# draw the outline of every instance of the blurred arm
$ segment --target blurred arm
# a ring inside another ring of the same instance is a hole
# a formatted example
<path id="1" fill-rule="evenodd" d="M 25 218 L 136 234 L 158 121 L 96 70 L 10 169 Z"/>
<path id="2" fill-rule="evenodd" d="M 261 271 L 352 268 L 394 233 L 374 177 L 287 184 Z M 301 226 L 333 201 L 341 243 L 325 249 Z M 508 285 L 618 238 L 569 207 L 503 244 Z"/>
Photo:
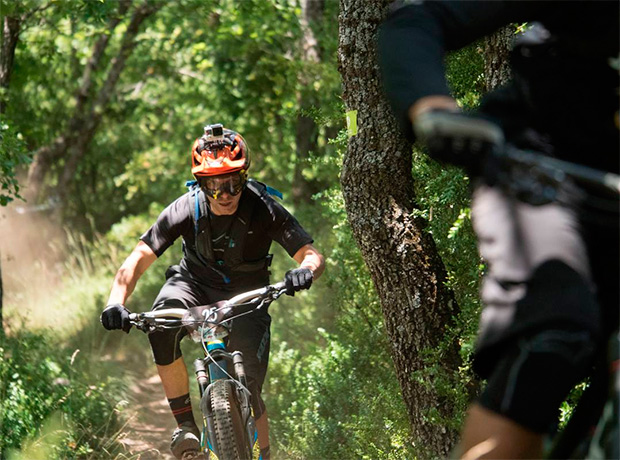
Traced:
<path id="1" fill-rule="evenodd" d="M 453 108 L 457 105 L 451 98 L 445 75 L 444 60 L 446 52 L 461 48 L 507 24 L 514 22 L 524 22 L 535 18 L 541 9 L 553 7 L 551 3 L 534 1 L 443 1 L 435 0 L 396 7 L 379 29 L 378 51 L 386 95 L 404 132 L 411 140 L 415 139 L 410 122 L 420 113 L 431 108 Z"/>

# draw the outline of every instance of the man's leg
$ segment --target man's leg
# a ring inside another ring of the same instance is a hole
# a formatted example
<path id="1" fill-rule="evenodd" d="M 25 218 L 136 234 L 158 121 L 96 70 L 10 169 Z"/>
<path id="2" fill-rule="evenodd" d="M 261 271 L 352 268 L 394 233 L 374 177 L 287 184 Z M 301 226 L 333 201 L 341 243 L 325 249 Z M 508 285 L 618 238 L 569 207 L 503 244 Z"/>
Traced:
<path id="1" fill-rule="evenodd" d="M 197 453 L 200 447 L 200 432 L 194 420 L 189 392 L 189 386 L 187 370 L 182 356 L 168 365 L 163 365 L 157 364 L 157 369 L 167 398 L 173 415 L 178 425 L 172 436 L 171 449 L 176 458 L 184 458 L 188 451 Z"/>
<path id="2" fill-rule="evenodd" d="M 155 363 L 167 398 L 178 425 L 190 422 L 195 425 L 191 410 L 191 404 L 189 398 L 189 384 L 187 370 L 180 351 L 180 342 L 187 332 L 183 327 L 178 329 L 151 332 L 148 336 L 153 353 Z M 209 303 L 209 299 L 204 296 L 199 286 L 191 279 L 181 273 L 179 266 L 171 266 L 166 272 L 166 280 L 153 304 L 153 310 L 165 308 L 187 308 L 191 306 Z"/>
<path id="3" fill-rule="evenodd" d="M 267 412 L 263 412 L 259 418 L 255 422 L 258 436 L 258 440 L 261 452 L 262 460 L 269 460 L 270 456 L 269 428 Z"/>
<path id="4" fill-rule="evenodd" d="M 154 331 L 148 335 L 158 372 L 173 415 L 178 425 L 172 435 L 171 450 L 175 457 L 181 458 L 184 452 L 197 452 L 200 447 L 200 432 L 193 417 L 189 389 L 188 374 L 180 350 L 180 343 L 187 331 L 183 328 L 175 330 Z M 170 267 L 166 273 L 166 281 L 154 303 L 154 310 L 173 307 L 184 308 L 206 302 L 199 295 L 200 291 L 191 280 L 185 277 L 178 271 L 178 267 Z"/>
<path id="5" fill-rule="evenodd" d="M 479 340 L 474 361 L 474 370 L 489 381 L 479 401 L 470 408 L 458 452 L 461 458 L 541 458 L 542 435 L 556 419 L 559 405 L 570 389 L 585 373 L 590 363 L 600 323 L 599 312 L 591 286 L 587 255 L 575 214 L 570 209 L 552 205 L 533 207 L 509 199 L 500 191 L 482 186 L 476 190 L 472 210 L 474 226 L 478 235 L 480 252 L 488 265 L 481 293 L 485 307 L 482 313 Z"/>
<path id="6" fill-rule="evenodd" d="M 179 426 L 190 423 L 195 426 L 196 425 L 193 417 L 189 392 L 189 383 L 187 370 L 183 359 L 179 350 L 179 343 L 183 335 L 172 331 L 160 331 L 149 335 L 155 359 L 156 366 L 167 398 L 173 415 Z M 196 427 L 194 431 L 198 431 Z"/>
<path id="7" fill-rule="evenodd" d="M 189 387 L 187 370 L 182 357 L 175 360 L 171 365 L 157 365 L 158 372 L 173 414 L 179 426 L 188 423 L 195 425 L 189 393 Z"/>
<path id="8" fill-rule="evenodd" d="M 509 419 L 493 412 L 477 404 L 474 404 L 469 408 L 460 444 L 457 449 L 458 457 L 464 460 L 485 459 L 504 459 L 527 458 L 531 459 L 542 458 L 542 435 L 526 429 Z"/>
<path id="9" fill-rule="evenodd" d="M 189 383 L 187 370 L 182 357 L 175 360 L 172 364 L 166 365 L 157 365 L 157 369 L 167 398 L 170 400 L 185 395 L 189 393 Z"/>

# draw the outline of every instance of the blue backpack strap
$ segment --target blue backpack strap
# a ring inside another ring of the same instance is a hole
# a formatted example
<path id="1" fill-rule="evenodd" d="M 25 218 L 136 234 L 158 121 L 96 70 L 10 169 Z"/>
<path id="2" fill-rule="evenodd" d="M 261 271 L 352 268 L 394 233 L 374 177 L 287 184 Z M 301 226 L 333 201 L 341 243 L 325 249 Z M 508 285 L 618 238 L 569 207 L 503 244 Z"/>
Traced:
<path id="1" fill-rule="evenodd" d="M 266 191 L 271 195 L 275 196 L 282 200 L 283 200 L 283 195 L 280 191 L 265 184 Z"/>
<path id="2" fill-rule="evenodd" d="M 248 178 L 248 185 L 256 185 L 260 186 L 255 190 L 260 194 L 260 188 L 263 188 L 266 193 L 273 196 L 277 197 L 282 200 L 283 198 L 283 194 L 278 190 L 268 185 L 254 179 L 250 178 L 249 180 Z"/>
<path id="3" fill-rule="evenodd" d="M 200 217 L 199 194 L 199 188 L 197 180 L 188 180 L 185 184 L 189 191 L 193 192 L 195 205 L 194 208 L 194 225 L 195 237 L 197 238 L 199 230 L 199 224 L 198 222 Z"/>

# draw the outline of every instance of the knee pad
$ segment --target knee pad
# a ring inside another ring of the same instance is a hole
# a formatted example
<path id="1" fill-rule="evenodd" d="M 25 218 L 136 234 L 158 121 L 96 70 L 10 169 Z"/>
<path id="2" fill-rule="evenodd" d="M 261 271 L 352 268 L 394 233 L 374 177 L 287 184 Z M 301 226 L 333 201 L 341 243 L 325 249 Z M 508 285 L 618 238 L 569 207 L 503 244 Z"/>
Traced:
<path id="1" fill-rule="evenodd" d="M 480 398 L 480 404 L 486 408 L 502 415 L 537 433 L 545 433 L 557 420 L 559 406 L 575 384 L 585 377 L 591 365 L 596 347 L 588 331 L 555 330 L 542 331 L 520 340 L 516 346 L 511 347 L 498 362 L 488 380 L 488 384 Z"/>
<path id="2" fill-rule="evenodd" d="M 157 365 L 167 365 L 171 364 L 182 356 L 180 345 L 181 340 L 187 333 L 186 328 L 181 328 L 177 329 L 169 329 L 162 331 L 155 331 L 148 334 L 148 337 L 152 350 L 154 361 Z"/>

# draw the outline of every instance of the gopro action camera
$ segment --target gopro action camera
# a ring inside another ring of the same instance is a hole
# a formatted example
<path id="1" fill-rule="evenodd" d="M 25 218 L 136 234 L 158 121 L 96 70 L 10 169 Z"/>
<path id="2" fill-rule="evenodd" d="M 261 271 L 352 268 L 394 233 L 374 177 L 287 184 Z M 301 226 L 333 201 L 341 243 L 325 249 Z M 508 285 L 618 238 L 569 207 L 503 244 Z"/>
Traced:
<path id="1" fill-rule="evenodd" d="M 223 143 L 224 140 L 223 125 L 218 123 L 219 124 L 208 125 L 204 127 L 204 137 L 207 142 L 212 143 Z"/>

